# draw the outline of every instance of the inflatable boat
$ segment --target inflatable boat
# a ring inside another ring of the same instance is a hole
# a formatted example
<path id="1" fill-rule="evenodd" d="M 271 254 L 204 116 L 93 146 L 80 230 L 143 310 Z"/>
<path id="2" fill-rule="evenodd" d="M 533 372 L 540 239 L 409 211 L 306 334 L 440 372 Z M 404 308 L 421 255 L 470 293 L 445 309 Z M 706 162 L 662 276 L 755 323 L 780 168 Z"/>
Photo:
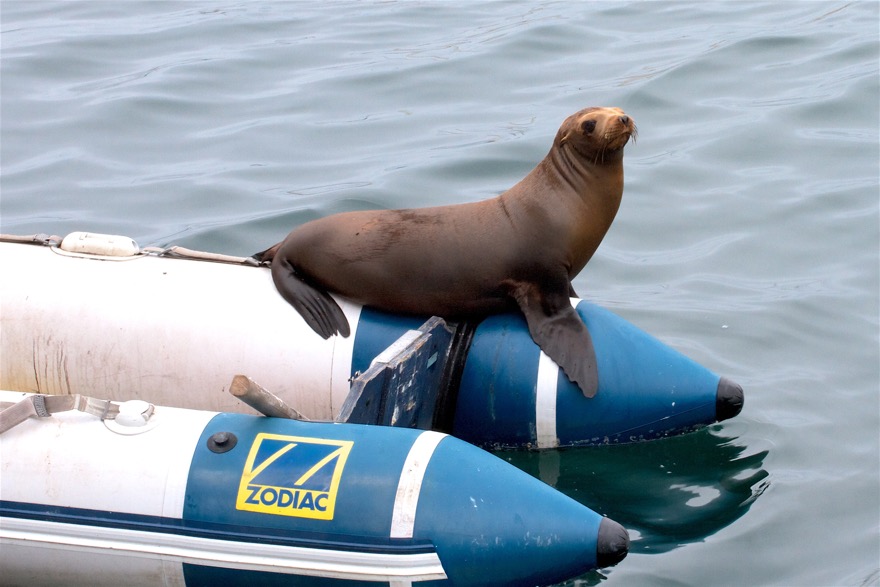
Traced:
<path id="1" fill-rule="evenodd" d="M 163 405 L 222 412 L 246 410 L 227 391 L 233 375 L 247 374 L 310 420 L 332 420 L 339 415 L 350 392 L 352 379 L 367 371 L 378 356 L 429 318 L 392 315 L 338 300 L 352 328 L 352 336 L 321 339 L 277 293 L 268 270 L 249 258 L 224 257 L 179 249 L 143 249 L 126 237 L 73 233 L 65 237 L 0 237 L 0 266 L 5 277 L 0 284 L 0 388 L 46 394 L 92 393 L 96 388 L 113 400 L 141 399 Z M 676 434 L 735 416 L 743 405 L 742 387 L 710 371 L 618 316 L 588 301 L 572 299 L 572 304 L 592 335 L 598 379 L 598 394 L 589 400 L 533 342 L 521 314 L 492 315 L 476 324 L 453 324 L 437 409 L 428 427 L 444 431 L 482 447 L 545 448 L 637 441 Z"/>
<path id="2" fill-rule="evenodd" d="M 82 396 L 43 396 L 0 391 L 0 464 L 0 565 L 3 585 L 190 585 L 484 585 L 530 586 L 561 581 L 597 567 L 616 563 L 627 554 L 628 536 L 622 527 L 485 451 L 440 432 L 387 427 L 324 423 L 162 407 L 138 399 L 119 403 Z"/>

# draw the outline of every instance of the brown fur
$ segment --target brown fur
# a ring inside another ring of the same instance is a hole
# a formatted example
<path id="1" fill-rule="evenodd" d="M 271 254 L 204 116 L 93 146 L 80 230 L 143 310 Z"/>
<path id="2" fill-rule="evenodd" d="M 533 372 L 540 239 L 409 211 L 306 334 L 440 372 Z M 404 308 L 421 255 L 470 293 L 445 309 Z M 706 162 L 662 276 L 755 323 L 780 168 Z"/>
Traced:
<path id="1" fill-rule="evenodd" d="M 482 316 L 520 307 L 526 317 L 533 338 L 587 394 L 585 376 L 575 364 L 582 353 L 572 345 L 590 344 L 589 335 L 568 303 L 572 279 L 590 260 L 616 215 L 623 192 L 623 147 L 637 131 L 631 119 L 618 108 L 587 108 L 568 117 L 560 127 L 549 153 L 524 179 L 496 198 L 467 204 L 413 209 L 348 212 L 319 219 L 296 228 L 280 243 L 263 253 L 262 260 L 272 262 L 272 276 L 281 294 L 299 310 L 314 329 L 324 337 L 339 332 L 348 336 L 348 325 L 342 312 L 325 291 L 337 293 L 358 303 L 392 312 L 452 318 Z M 565 333 L 579 324 L 584 332 L 568 338 Z"/>

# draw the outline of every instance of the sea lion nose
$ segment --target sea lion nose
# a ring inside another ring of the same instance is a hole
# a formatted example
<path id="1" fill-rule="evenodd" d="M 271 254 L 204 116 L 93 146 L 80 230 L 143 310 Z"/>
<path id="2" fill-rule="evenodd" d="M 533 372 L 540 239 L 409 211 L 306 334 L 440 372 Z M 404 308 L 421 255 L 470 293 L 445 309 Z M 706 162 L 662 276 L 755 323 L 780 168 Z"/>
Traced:
<path id="1" fill-rule="evenodd" d="M 619 115 L 619 120 L 622 124 L 626 125 L 629 123 L 630 119 L 627 115 L 621 115 L 620 117 Z"/>

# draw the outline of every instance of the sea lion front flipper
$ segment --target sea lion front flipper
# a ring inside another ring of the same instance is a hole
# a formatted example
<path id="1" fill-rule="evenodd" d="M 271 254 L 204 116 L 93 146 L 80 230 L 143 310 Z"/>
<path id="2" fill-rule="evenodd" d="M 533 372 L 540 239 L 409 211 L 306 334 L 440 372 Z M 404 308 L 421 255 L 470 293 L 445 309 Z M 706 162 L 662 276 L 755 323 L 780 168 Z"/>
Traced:
<path id="1" fill-rule="evenodd" d="M 284 299 L 297 310 L 312 329 L 325 339 L 338 333 L 345 337 L 350 336 L 350 328 L 347 319 L 336 301 L 326 292 L 315 287 L 297 275 L 289 261 L 281 257 L 275 257 L 271 266 L 271 273 L 277 289 Z"/>
<path id="2" fill-rule="evenodd" d="M 518 304 L 526 319 L 531 336 L 543 351 L 560 366 L 571 381 L 577 384 L 585 396 L 589 398 L 594 397 L 598 389 L 598 377 L 595 353 L 590 333 L 576 312 L 564 296 L 557 300 L 548 299 L 534 284 L 519 282 L 514 285 L 510 292 Z"/>

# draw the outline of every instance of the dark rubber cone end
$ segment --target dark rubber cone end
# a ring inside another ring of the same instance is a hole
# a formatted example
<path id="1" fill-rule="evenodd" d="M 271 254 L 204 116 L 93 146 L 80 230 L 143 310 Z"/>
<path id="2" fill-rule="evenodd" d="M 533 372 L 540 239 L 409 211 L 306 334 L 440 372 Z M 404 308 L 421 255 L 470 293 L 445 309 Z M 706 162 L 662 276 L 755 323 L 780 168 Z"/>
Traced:
<path id="1" fill-rule="evenodd" d="M 628 533 L 624 527 L 618 523 L 608 518 L 602 518 L 599 528 L 597 542 L 597 567 L 601 568 L 615 565 L 627 556 L 630 542 Z"/>
<path id="2" fill-rule="evenodd" d="M 734 417 L 740 413 L 742 409 L 744 401 L 744 396 L 742 387 L 738 384 L 722 376 L 719 381 L 716 396 L 716 421 L 722 421 Z"/>

